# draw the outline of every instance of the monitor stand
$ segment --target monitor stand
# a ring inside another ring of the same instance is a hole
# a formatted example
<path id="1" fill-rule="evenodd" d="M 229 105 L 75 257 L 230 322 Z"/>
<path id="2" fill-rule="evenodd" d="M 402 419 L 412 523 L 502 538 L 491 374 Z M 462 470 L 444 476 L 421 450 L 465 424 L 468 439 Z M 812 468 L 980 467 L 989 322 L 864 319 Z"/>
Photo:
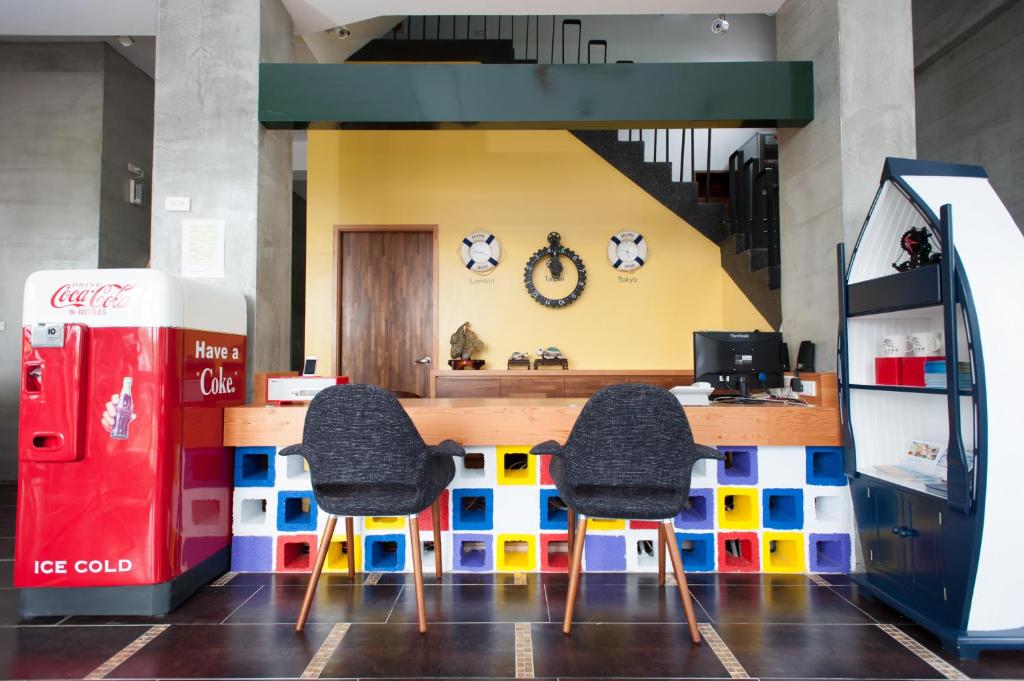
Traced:
<path id="1" fill-rule="evenodd" d="M 737 387 L 736 389 L 740 396 L 745 398 L 750 397 L 750 393 L 748 385 L 748 376 L 744 374 L 741 374 L 736 377 L 737 383 Z"/>

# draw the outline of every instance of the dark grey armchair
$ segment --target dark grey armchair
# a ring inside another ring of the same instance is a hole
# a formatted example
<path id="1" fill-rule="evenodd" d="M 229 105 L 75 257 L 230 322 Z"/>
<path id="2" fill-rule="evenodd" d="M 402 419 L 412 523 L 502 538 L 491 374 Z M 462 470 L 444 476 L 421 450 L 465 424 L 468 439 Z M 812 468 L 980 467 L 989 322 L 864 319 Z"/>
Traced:
<path id="1" fill-rule="evenodd" d="M 281 449 L 280 456 L 302 455 L 308 463 L 314 495 L 318 506 L 329 514 L 296 628 L 303 629 L 339 514 L 346 517 L 349 572 L 354 573 L 354 556 L 352 516 L 409 516 L 410 545 L 413 563 L 420 631 L 426 631 L 418 519 L 419 512 L 432 505 L 435 549 L 435 571 L 440 579 L 442 565 L 438 498 L 454 476 L 453 456 L 464 456 L 466 451 L 457 443 L 449 439 L 436 446 L 426 446 L 407 413 L 391 393 L 378 386 L 351 384 L 333 386 L 322 391 L 311 401 L 306 415 L 302 443 Z"/>
<path id="2" fill-rule="evenodd" d="M 570 520 L 579 514 L 574 538 L 570 527 L 572 560 L 563 631 L 570 633 L 579 579 L 588 517 L 660 520 L 658 532 L 659 584 L 665 581 L 664 551 L 667 546 L 694 644 L 701 642 L 673 528 L 673 518 L 687 506 L 693 465 L 701 458 L 724 459 L 717 450 L 695 443 L 685 412 L 677 400 L 666 390 L 648 385 L 631 383 L 614 385 L 603 389 L 590 398 L 577 419 L 565 445 L 550 441 L 536 445 L 530 453 L 553 455 L 550 471 L 560 496 L 568 507 Z"/>

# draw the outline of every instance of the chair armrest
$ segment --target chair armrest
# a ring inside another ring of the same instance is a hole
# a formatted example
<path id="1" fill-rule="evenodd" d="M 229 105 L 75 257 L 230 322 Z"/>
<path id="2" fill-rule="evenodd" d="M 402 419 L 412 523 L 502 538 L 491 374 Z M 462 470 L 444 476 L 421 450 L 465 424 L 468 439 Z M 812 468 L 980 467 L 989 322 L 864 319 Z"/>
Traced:
<path id="1" fill-rule="evenodd" d="M 534 446 L 529 453 L 532 455 L 544 455 L 563 456 L 564 452 L 563 446 L 554 440 L 548 440 Z"/>
<path id="2" fill-rule="evenodd" d="M 296 444 L 281 449 L 276 453 L 280 456 L 303 455 L 302 450 L 302 443 Z"/>
<path id="3" fill-rule="evenodd" d="M 725 455 L 714 448 L 694 443 L 694 446 L 697 450 L 699 458 L 713 459 L 718 460 L 725 460 Z"/>
<path id="4" fill-rule="evenodd" d="M 462 445 L 451 439 L 447 439 L 438 444 L 427 447 L 428 454 L 432 456 L 464 457 L 466 452 Z"/>

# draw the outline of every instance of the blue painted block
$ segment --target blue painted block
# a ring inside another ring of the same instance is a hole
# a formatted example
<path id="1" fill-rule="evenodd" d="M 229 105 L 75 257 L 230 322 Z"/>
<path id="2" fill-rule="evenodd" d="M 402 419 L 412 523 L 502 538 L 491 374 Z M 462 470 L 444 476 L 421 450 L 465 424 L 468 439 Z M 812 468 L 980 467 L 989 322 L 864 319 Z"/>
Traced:
<path id="1" fill-rule="evenodd" d="M 282 532 L 309 531 L 316 532 L 317 520 L 317 505 L 313 493 L 309 491 L 280 491 L 278 496 L 277 529 Z"/>
<path id="2" fill-rule="evenodd" d="M 273 487 L 275 480 L 275 465 L 276 451 L 274 447 L 237 447 L 234 454 L 234 486 L 239 487 Z"/>
<path id="3" fill-rule="evenodd" d="M 453 569 L 462 570 L 488 572 L 492 571 L 494 566 L 493 535 L 485 534 L 453 534 Z"/>
<path id="4" fill-rule="evenodd" d="M 587 571 L 624 571 L 626 567 L 626 545 L 625 536 L 593 534 L 587 537 L 584 545 L 585 551 L 585 563 Z"/>
<path id="5" fill-rule="evenodd" d="M 547 530 L 568 530 L 568 511 L 557 490 L 551 489 L 541 489 L 539 498 L 540 514 L 540 528 Z"/>
<path id="6" fill-rule="evenodd" d="M 808 541 L 809 568 L 811 572 L 840 573 L 846 573 L 850 571 L 851 557 L 851 537 L 847 534 L 822 534 L 810 533 Z"/>
<path id="7" fill-rule="evenodd" d="M 758 474 L 757 447 L 728 446 L 716 448 L 722 453 L 726 455 L 726 460 L 717 462 L 718 482 L 723 485 L 752 485 L 757 484 Z"/>
<path id="8" fill-rule="evenodd" d="M 405 534 L 384 534 L 382 535 L 370 535 L 366 537 L 363 554 L 364 558 L 365 572 L 399 572 L 404 570 L 405 552 Z"/>
<path id="9" fill-rule="evenodd" d="M 452 506 L 453 530 L 493 530 L 493 489 L 483 488 L 463 488 L 451 490 Z"/>
<path id="10" fill-rule="evenodd" d="M 844 486 L 848 483 L 844 472 L 843 455 L 841 447 L 806 447 L 806 481 L 808 485 Z"/>
<path id="11" fill-rule="evenodd" d="M 763 527 L 772 529 L 791 530 L 802 529 L 804 524 L 803 503 L 803 491 L 799 489 L 783 489 L 765 488 L 762 493 L 762 519 Z"/>
<path id="12" fill-rule="evenodd" d="M 714 513 L 715 509 L 714 490 L 710 489 L 699 488 L 690 490 L 688 504 L 675 519 L 675 526 L 680 529 L 714 529 Z"/>
<path id="13" fill-rule="evenodd" d="M 713 533 L 677 533 L 675 534 L 684 568 L 688 572 L 706 572 L 714 570 L 715 562 L 715 542 Z"/>
<path id="14" fill-rule="evenodd" d="M 234 536 L 232 540 L 231 557 L 231 570 L 237 572 L 270 572 L 274 570 L 272 553 L 273 549 L 273 538 L 268 536 Z"/>

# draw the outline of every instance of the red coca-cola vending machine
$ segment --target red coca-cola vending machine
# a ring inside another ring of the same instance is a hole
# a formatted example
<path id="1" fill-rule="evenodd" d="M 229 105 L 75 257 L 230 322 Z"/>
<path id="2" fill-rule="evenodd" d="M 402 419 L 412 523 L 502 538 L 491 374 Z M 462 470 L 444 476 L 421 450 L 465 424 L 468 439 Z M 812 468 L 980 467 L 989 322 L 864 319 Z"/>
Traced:
<path id="1" fill-rule="evenodd" d="M 86 614 L 159 614 L 170 610 L 205 583 L 228 569 L 231 526 L 232 456 L 222 443 L 223 408 L 245 402 L 246 306 L 242 294 L 150 269 L 38 271 L 28 278 L 25 289 L 20 407 L 18 501 L 14 576 L 23 616 Z"/>

